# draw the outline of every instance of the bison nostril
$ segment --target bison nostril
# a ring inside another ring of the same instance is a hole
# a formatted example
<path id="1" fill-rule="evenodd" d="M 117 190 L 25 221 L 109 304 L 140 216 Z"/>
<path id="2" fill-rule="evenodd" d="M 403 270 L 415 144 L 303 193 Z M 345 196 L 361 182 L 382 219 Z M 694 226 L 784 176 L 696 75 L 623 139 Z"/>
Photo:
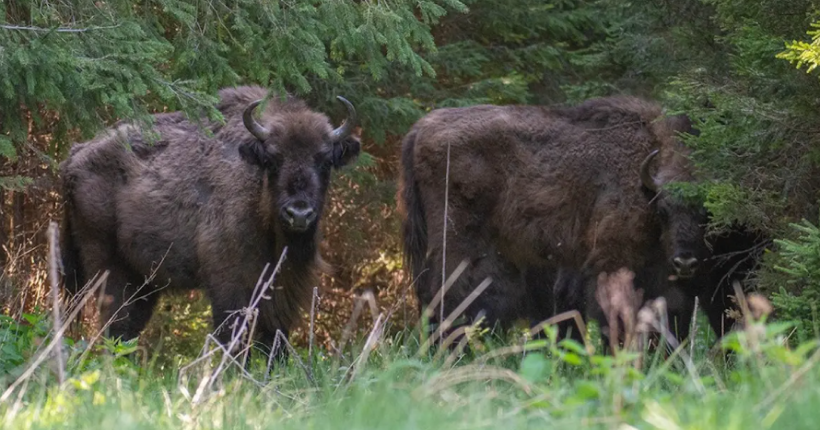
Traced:
<path id="1" fill-rule="evenodd" d="M 673 265 L 675 269 L 679 271 L 683 270 L 690 271 L 694 269 L 698 266 L 699 262 L 697 258 L 689 257 L 691 258 L 685 258 L 677 257 L 673 259 Z"/>
<path id="2" fill-rule="evenodd" d="M 304 205 L 289 205 L 284 210 L 286 219 L 291 226 L 305 227 L 315 219 L 315 213 L 313 209 Z"/>

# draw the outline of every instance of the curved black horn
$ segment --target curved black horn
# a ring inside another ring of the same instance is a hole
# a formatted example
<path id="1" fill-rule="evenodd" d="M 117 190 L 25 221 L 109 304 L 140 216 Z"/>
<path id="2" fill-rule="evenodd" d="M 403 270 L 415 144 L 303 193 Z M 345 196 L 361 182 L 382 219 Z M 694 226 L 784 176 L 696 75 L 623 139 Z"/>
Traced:
<path id="1" fill-rule="evenodd" d="M 333 131 L 331 135 L 334 142 L 337 142 L 349 136 L 357 124 L 357 114 L 355 108 L 348 100 L 341 96 L 337 96 L 337 99 L 341 101 L 346 107 L 348 112 L 348 115 L 344 123 Z"/>
<path id="2" fill-rule="evenodd" d="M 249 104 L 245 109 L 243 113 L 243 123 L 248 130 L 253 136 L 262 141 L 266 140 L 270 132 L 257 122 L 253 117 L 253 113 L 255 109 L 263 100 L 259 99 Z"/>
<path id="3" fill-rule="evenodd" d="M 649 190 L 653 192 L 658 192 L 658 185 L 657 181 L 653 178 L 649 171 L 649 166 L 653 158 L 658 154 L 659 150 L 657 149 L 653 151 L 645 158 L 640 167 L 640 176 L 643 186 Z"/>

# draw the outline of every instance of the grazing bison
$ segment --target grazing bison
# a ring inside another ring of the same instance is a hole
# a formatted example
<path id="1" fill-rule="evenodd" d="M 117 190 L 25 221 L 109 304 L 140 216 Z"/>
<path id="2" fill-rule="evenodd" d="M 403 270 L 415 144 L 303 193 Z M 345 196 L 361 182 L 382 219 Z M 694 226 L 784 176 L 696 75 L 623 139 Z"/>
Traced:
<path id="1" fill-rule="evenodd" d="M 664 118 L 658 105 L 631 96 L 593 99 L 574 107 L 556 108 L 529 106 L 477 106 L 433 111 L 414 125 L 403 141 L 400 200 L 402 205 L 404 251 L 421 307 L 429 303 L 441 285 L 442 269 L 448 274 L 465 258 L 472 264 L 446 294 L 445 315 L 455 308 L 484 277 L 491 276 L 494 282 L 466 311 L 470 319 L 482 312 L 490 322 L 507 323 L 532 311 L 530 297 L 547 301 L 552 297 L 557 312 L 580 307 L 593 290 L 598 272 L 613 272 L 623 267 L 637 272 L 659 259 L 681 279 L 693 276 L 706 253 L 703 236 L 704 208 L 677 198 L 675 194 L 659 189 L 663 183 L 694 180 L 686 149 L 674 136 L 681 127 L 679 118 Z M 526 282 L 526 278 L 543 269 L 554 274 L 557 296 Z M 446 267 L 442 267 L 445 201 L 447 205 Z"/>
<path id="2" fill-rule="evenodd" d="M 346 99 L 339 97 L 348 110 L 348 119 L 334 130 L 326 115 L 312 111 L 303 101 L 290 97 L 283 101 L 272 96 L 264 110 L 256 109 L 268 93 L 262 87 L 240 87 L 220 90 L 218 107 L 226 123 L 189 121 L 181 112 L 154 115 L 153 134 L 132 124 L 120 124 L 92 141 L 75 145 L 60 167 L 65 204 L 64 237 L 65 267 L 69 291 L 99 272 L 110 270 L 106 290 L 107 302 L 102 311 L 103 322 L 113 318 L 109 335 L 129 339 L 138 335 L 148 322 L 161 288 L 185 289 L 204 288 L 210 300 L 218 340 L 226 343 L 231 337 L 229 314 L 249 305 L 253 289 L 266 264 L 275 265 L 286 247 L 286 257 L 267 300 L 261 300 L 256 331 L 263 345 L 271 345 L 279 329 L 286 337 L 309 300 L 318 275 L 326 267 L 318 253 L 318 227 L 332 170 L 357 158 L 361 143 L 351 133 L 356 124 L 356 110 Z"/>
<path id="3" fill-rule="evenodd" d="M 727 315 L 727 310 L 733 309 L 739 311 L 738 305 L 731 298 L 736 294 L 732 284 L 737 281 L 743 284 L 750 280 L 758 268 L 764 250 L 772 241 L 760 232 L 741 225 L 734 225 L 725 231 L 706 237 L 711 249 L 711 255 L 704 263 L 703 269 L 693 278 L 678 281 L 680 289 L 698 297 L 699 306 L 707 315 L 711 327 L 719 338 L 731 331 L 734 321 Z"/>
<path id="4" fill-rule="evenodd" d="M 676 278 L 674 269 L 661 258 L 650 259 L 648 264 L 636 273 L 635 288 L 642 289 L 644 302 L 663 296 L 667 305 L 669 330 L 680 342 L 689 336 L 696 298 L 698 299 L 698 308 L 704 312 L 712 329 L 719 338 L 731 330 L 735 322 L 728 314 L 728 310 L 740 311 L 732 296 L 736 295 L 732 285 L 734 281 L 745 282 L 751 278 L 758 267 L 762 252 L 772 242 L 761 233 L 742 226 L 733 226 L 726 231 L 707 236 L 707 246 L 710 251 L 695 276 L 687 278 Z M 556 300 L 568 300 L 568 296 L 560 291 L 579 291 L 582 278 L 578 271 L 556 270 L 540 267 L 531 267 L 526 272 L 526 319 L 533 325 L 555 315 L 555 310 L 577 307 L 591 313 L 597 318 L 603 318 L 596 303 L 578 302 L 556 303 Z M 560 324 L 562 334 L 567 330 L 573 330 L 571 334 L 577 339 L 577 331 L 572 323 Z M 608 346 L 607 331 L 603 330 L 604 344 Z M 556 284 L 558 273 L 562 276 L 562 284 Z"/>

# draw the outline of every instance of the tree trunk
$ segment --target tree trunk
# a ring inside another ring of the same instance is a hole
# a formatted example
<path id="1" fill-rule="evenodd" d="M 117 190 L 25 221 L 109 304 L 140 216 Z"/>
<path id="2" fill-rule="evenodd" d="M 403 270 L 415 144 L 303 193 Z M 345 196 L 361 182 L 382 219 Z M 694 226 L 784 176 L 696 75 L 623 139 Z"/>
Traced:
<path id="1" fill-rule="evenodd" d="M 6 190 L 0 187 L 0 271 L 4 271 L 7 263 L 7 257 L 6 253 L 2 248 L 7 245 L 8 238 L 7 229 L 9 223 L 7 206 L 6 205 Z"/>
<path id="2" fill-rule="evenodd" d="M 19 191 L 14 191 L 13 194 L 12 211 L 13 221 L 12 226 L 9 231 L 9 243 L 18 246 L 17 240 L 24 237 L 25 228 L 24 221 L 24 214 L 25 196 L 23 192 Z"/>

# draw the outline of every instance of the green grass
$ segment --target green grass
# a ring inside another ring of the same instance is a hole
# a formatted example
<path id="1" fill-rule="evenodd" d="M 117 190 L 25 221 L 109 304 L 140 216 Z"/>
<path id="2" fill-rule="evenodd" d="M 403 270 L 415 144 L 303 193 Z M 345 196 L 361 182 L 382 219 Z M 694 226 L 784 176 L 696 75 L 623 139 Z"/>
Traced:
<path id="1" fill-rule="evenodd" d="M 151 361 L 141 366 L 116 354 L 129 351 L 128 345 L 103 344 L 90 360 L 81 362 L 75 352 L 68 360 L 68 381 L 58 385 L 52 366 L 45 364 L 0 407 L 0 426 L 10 429 L 335 429 L 512 429 L 525 428 L 574 429 L 816 429 L 820 420 L 820 357 L 814 342 L 792 349 L 783 340 L 790 327 L 783 324 L 755 325 L 727 344 L 736 351 L 730 364 L 709 358 L 723 355 L 696 342 L 695 358 L 687 368 L 683 353 L 668 357 L 648 352 L 639 371 L 635 367 L 636 353 L 613 356 L 588 355 L 580 345 L 548 339 L 528 341 L 526 354 L 511 347 L 525 345 L 517 336 L 474 338 L 470 352 L 447 364 L 447 354 L 420 354 L 418 334 L 407 332 L 377 341 L 367 357 L 362 356 L 364 339 L 349 347 L 343 359 L 317 352 L 309 363 L 306 350 L 272 372 L 268 383 L 254 382 L 234 367 L 220 373 L 211 386 L 196 393 L 206 376 L 213 373 L 219 358 L 190 368 L 181 377 L 177 368 Z M 254 361 L 250 370 L 252 378 L 264 381 L 264 363 Z M 4 388 L 21 372 L 7 368 Z"/>

